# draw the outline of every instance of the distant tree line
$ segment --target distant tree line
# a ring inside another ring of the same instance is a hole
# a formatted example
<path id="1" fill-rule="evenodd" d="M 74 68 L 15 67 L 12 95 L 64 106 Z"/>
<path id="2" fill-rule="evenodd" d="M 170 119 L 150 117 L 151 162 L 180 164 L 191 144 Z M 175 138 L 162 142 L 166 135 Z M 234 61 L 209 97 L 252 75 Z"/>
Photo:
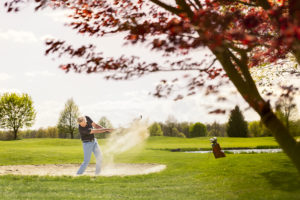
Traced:
<path id="1" fill-rule="evenodd" d="M 223 137 L 261 137 L 272 136 L 272 132 L 268 129 L 259 121 L 255 121 L 249 122 L 245 121 L 244 117 L 241 111 L 237 105 L 230 113 L 229 119 L 227 123 L 221 123 L 215 122 L 208 124 L 204 124 L 200 122 L 193 123 L 189 122 L 177 122 L 174 117 L 170 117 L 167 121 L 163 123 L 155 122 L 149 127 L 149 131 L 151 136 L 158 136 L 181 137 L 191 138 L 194 137 L 212 136 Z M 276 114 L 283 122 L 289 129 L 293 136 L 300 136 L 300 119 L 297 119 L 297 114 L 296 106 L 290 103 L 281 105 L 277 102 Z"/>
<path id="2" fill-rule="evenodd" d="M 226 124 L 220 124 L 216 122 L 215 122 L 211 124 L 204 124 L 200 122 L 193 123 L 189 122 L 171 122 L 173 123 L 167 122 L 164 123 L 160 122 L 154 122 L 151 126 L 150 124 L 149 131 L 151 136 L 160 136 L 177 137 L 190 138 L 197 137 L 214 136 L 223 137 L 227 136 L 226 131 Z"/>
<path id="3" fill-rule="evenodd" d="M 5 93 L 0 97 L 0 128 L 3 128 L 0 132 L 0 140 L 10 140 L 20 138 L 80 138 L 78 130 L 77 118 L 80 114 L 79 109 L 72 98 L 66 101 L 64 109 L 61 112 L 56 126 L 41 128 L 34 130 L 28 129 L 23 131 L 22 128 L 29 127 L 33 125 L 36 115 L 31 97 L 27 94 Z M 162 136 L 187 138 L 211 136 L 224 137 L 257 137 L 272 136 L 271 131 L 264 126 L 260 121 L 253 121 L 248 123 L 244 118 L 242 112 L 238 106 L 236 106 L 230 113 L 229 118 L 227 123 L 220 123 L 216 122 L 205 124 L 200 122 L 178 122 L 174 116 L 169 116 L 165 122 L 155 122 L 148 127 L 151 136 Z M 288 129 L 293 136 L 300 136 L 300 121 L 295 103 L 290 99 L 283 99 L 276 103 L 276 114 Z M 109 119 L 103 116 L 97 123 L 102 126 L 108 128 L 114 128 L 109 120 Z M 96 134 L 96 138 L 104 138 L 108 137 L 109 133 L 102 134 Z"/>
<path id="4" fill-rule="evenodd" d="M 9 140 L 25 138 L 80 138 L 79 134 L 78 129 L 77 119 L 80 115 L 79 109 L 72 98 L 68 99 L 65 104 L 64 108 L 60 113 L 58 120 L 57 125 L 55 126 L 44 128 L 40 128 L 35 130 L 31 129 L 24 130 L 22 129 L 31 127 L 34 123 L 36 116 L 36 112 L 34 108 L 32 98 L 27 94 L 9 93 L 5 93 L 0 96 L 0 140 Z M 98 123 L 104 127 L 109 128 L 113 128 L 112 123 L 105 117 L 101 117 Z M 106 133 L 102 134 L 97 134 L 96 137 L 107 137 Z"/>

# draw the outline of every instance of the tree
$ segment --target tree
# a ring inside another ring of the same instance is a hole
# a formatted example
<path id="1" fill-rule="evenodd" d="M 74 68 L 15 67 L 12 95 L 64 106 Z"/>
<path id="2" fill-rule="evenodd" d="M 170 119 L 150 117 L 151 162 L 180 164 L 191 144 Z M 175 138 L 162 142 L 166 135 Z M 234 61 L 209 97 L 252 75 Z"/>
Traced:
<path id="1" fill-rule="evenodd" d="M 47 137 L 54 138 L 58 138 L 58 130 L 56 126 L 50 127 L 51 126 L 47 127 L 46 132 Z"/>
<path id="2" fill-rule="evenodd" d="M 191 125 L 189 130 L 190 134 L 190 137 L 199 137 L 206 136 L 207 134 L 207 130 L 205 125 L 199 122 L 196 123 Z"/>
<path id="3" fill-rule="evenodd" d="M 35 110 L 33 106 L 33 102 L 31 98 L 28 94 L 21 94 L 19 95 L 15 93 L 5 93 L 1 96 L 0 101 L 0 127 L 6 129 L 12 129 L 12 130 L 14 134 L 14 139 L 16 140 L 17 139 L 17 135 L 19 130 L 24 127 L 30 127 L 33 125 L 36 115 L 36 114 Z"/>
<path id="4" fill-rule="evenodd" d="M 104 116 L 102 117 L 101 117 L 98 123 L 100 125 L 103 127 L 108 128 L 113 128 L 112 123 L 111 123 L 109 119 L 108 121 L 108 118 Z"/>
<path id="5" fill-rule="evenodd" d="M 249 135 L 255 137 L 265 137 L 269 136 L 268 137 L 272 136 L 272 132 L 268 129 L 265 126 L 261 121 L 253 121 L 248 124 L 248 127 Z"/>
<path id="6" fill-rule="evenodd" d="M 160 64 L 155 62 L 149 63 L 140 60 L 135 56 L 123 56 L 115 58 L 105 58 L 101 52 L 97 54 L 95 45 L 84 45 L 76 48 L 60 40 L 50 40 L 46 42 L 47 48 L 46 55 L 56 53 L 60 56 L 65 55 L 75 58 L 84 58 L 83 63 L 68 63 L 60 66 L 61 70 L 92 73 L 97 72 L 113 72 L 105 78 L 118 80 L 141 76 L 145 74 L 164 71 L 195 71 L 199 74 L 190 78 L 190 82 L 186 86 L 189 92 L 185 95 L 192 95 L 205 85 L 208 93 L 215 93 L 218 87 L 210 84 L 206 86 L 206 80 L 221 77 L 230 80 L 247 103 L 258 113 L 266 127 L 271 130 L 276 140 L 300 172 L 300 145 L 292 136 L 289 131 L 274 113 L 268 100 L 264 99 L 259 92 L 248 69 L 267 63 L 274 63 L 279 59 L 285 59 L 290 53 L 294 56 L 297 63 L 300 64 L 300 42 L 299 38 L 300 14 L 300 2 L 296 0 L 271 1 L 267 0 L 252 1 L 244 0 L 237 1 L 225 0 L 176 0 L 172 1 L 152 0 L 116 0 L 88 1 L 58 0 L 46 1 L 37 1 L 36 11 L 45 7 L 69 9 L 75 12 L 69 16 L 73 19 L 68 25 L 82 34 L 99 37 L 117 33 L 125 33 L 125 43 L 134 45 L 142 43 L 153 50 L 162 52 L 166 59 L 166 63 Z M 213 57 L 211 64 L 206 64 L 203 68 L 203 62 L 196 62 L 190 57 L 185 57 L 171 62 L 168 56 L 192 55 L 193 49 L 199 49 L 205 47 L 212 53 Z M 179 79 L 175 79 L 170 83 L 164 79 L 156 88 L 155 96 L 161 97 L 170 95 L 174 84 Z M 8 12 L 19 10 L 18 6 L 22 1 L 12 1 L 5 4 Z M 211 113 L 224 113 L 224 109 L 216 109 Z M 214 66 L 217 60 L 222 68 Z M 184 96 L 179 94 L 175 99 L 180 99 Z M 222 80 L 217 86 L 223 84 Z"/>
<path id="7" fill-rule="evenodd" d="M 236 107 L 231 111 L 226 131 L 228 136 L 231 137 L 247 137 L 248 135 L 248 127 L 247 123 L 244 119 L 244 117 L 238 106 L 234 106 Z"/>
<path id="8" fill-rule="evenodd" d="M 225 137 L 226 135 L 226 124 L 220 124 L 215 121 L 211 124 L 209 124 L 205 127 L 207 127 L 208 135 L 211 136 L 216 136 Z"/>
<path id="9" fill-rule="evenodd" d="M 74 134 L 78 132 L 78 126 L 77 119 L 79 116 L 80 115 L 78 106 L 77 106 L 72 98 L 71 97 L 65 104 L 65 106 L 63 111 L 61 111 L 57 127 L 60 135 L 63 134 L 66 136 L 65 134 L 67 133 L 70 134 L 70 135 L 72 139 L 74 138 Z"/>
<path id="10" fill-rule="evenodd" d="M 103 116 L 104 117 L 101 117 L 98 123 L 100 125 L 103 127 L 108 128 L 113 128 L 113 126 L 109 119 L 107 117 Z M 108 132 L 107 132 L 100 134 L 96 134 L 95 137 L 100 139 L 102 138 L 106 138 L 112 133 Z"/>
<path id="11" fill-rule="evenodd" d="M 173 127 L 172 130 L 172 136 L 175 137 L 180 137 L 185 138 L 186 137 L 182 132 L 178 132 L 180 131 L 175 127 Z"/>
<path id="12" fill-rule="evenodd" d="M 258 137 L 263 136 L 263 129 L 261 123 L 262 122 L 256 121 L 251 121 L 253 122 L 249 122 L 248 126 L 249 134 L 254 137 Z"/>
<path id="13" fill-rule="evenodd" d="M 175 137 L 173 133 L 173 128 L 175 127 L 176 129 L 177 124 L 177 120 L 174 115 L 169 115 L 166 120 L 165 123 L 160 123 L 161 128 L 163 132 L 164 136 Z"/>
<path id="14" fill-rule="evenodd" d="M 190 125 L 190 123 L 188 122 L 180 122 L 182 123 L 178 123 L 176 127 L 177 128 L 179 132 L 183 133 L 185 136 L 186 137 L 190 137 L 189 129 Z"/>
<path id="15" fill-rule="evenodd" d="M 156 122 L 155 122 L 147 129 L 149 129 L 150 135 L 151 136 L 163 136 L 163 134 L 160 124 Z"/>
<path id="16" fill-rule="evenodd" d="M 290 122 L 291 120 L 295 120 L 297 118 L 298 112 L 293 96 L 283 94 L 283 95 L 279 96 L 281 97 L 277 100 L 276 105 L 276 113 L 279 119 L 281 119 L 284 123 L 288 130 L 289 128 L 290 130 Z M 283 87 L 281 88 L 284 90 L 289 90 L 289 88 Z M 294 90 L 290 92 L 296 93 L 296 90 Z"/>

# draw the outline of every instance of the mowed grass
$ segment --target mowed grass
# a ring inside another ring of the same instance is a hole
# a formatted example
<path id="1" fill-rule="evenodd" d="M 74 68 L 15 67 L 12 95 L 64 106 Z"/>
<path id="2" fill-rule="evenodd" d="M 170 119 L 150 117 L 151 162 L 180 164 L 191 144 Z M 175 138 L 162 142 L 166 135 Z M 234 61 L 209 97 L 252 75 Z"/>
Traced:
<path id="1" fill-rule="evenodd" d="M 187 138 L 167 137 L 151 137 L 148 142 L 147 148 L 157 150 L 170 150 L 174 149 L 189 150 L 198 150 L 211 149 L 211 145 L 208 137 Z M 279 148 L 278 144 L 273 137 L 268 137 L 246 138 L 236 138 L 222 137 L 218 137 L 218 141 L 223 149 L 238 148 Z"/>
<path id="2" fill-rule="evenodd" d="M 166 149 L 187 148 L 210 148 L 209 138 L 195 138 L 191 139 L 162 137 L 151 137 L 144 145 L 117 156 L 116 162 L 133 163 L 159 163 L 167 165 L 167 169 L 161 172 L 147 175 L 116 177 L 89 177 L 85 176 L 75 177 L 64 176 L 60 177 L 18 176 L 8 175 L 0 176 L 0 199 L 105 199 L 109 200 L 120 199 L 136 200 L 140 199 L 187 200 L 226 199 L 230 200 L 237 199 L 261 200 L 278 199 L 300 199 L 300 176 L 296 169 L 289 160 L 284 153 L 266 154 L 227 154 L 226 158 L 215 159 L 212 154 L 199 154 L 165 151 Z M 76 163 L 81 163 L 83 156 L 80 140 L 58 139 L 27 139 L 25 140 L 0 142 L 0 165 L 29 164 Z M 220 146 L 229 148 L 240 147 L 277 146 L 275 139 L 271 138 L 219 138 Z M 100 145 L 104 147 L 105 140 L 101 140 Z"/>

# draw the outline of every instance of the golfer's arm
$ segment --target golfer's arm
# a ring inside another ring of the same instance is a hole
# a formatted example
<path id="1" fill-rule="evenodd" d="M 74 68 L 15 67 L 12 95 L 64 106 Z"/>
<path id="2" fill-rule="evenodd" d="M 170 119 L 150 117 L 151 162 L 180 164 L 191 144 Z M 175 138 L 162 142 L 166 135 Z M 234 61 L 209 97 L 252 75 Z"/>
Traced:
<path id="1" fill-rule="evenodd" d="M 107 132 L 107 129 L 95 129 L 91 130 L 90 134 L 102 133 Z"/>

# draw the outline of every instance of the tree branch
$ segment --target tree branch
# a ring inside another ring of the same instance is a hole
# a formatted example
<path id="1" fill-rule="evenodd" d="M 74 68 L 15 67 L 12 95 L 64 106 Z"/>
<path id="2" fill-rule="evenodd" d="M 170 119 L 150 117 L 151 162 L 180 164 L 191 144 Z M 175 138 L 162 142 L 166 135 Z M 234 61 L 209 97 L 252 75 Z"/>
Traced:
<path id="1" fill-rule="evenodd" d="M 250 93 L 256 95 L 254 96 L 260 95 L 258 91 L 254 81 L 250 73 L 247 65 L 248 61 L 247 51 L 242 51 L 242 50 L 238 53 L 241 55 L 241 59 L 239 59 L 229 50 L 228 49 L 231 58 L 232 58 L 239 67 L 241 70 L 241 72 L 250 90 L 253 91 Z"/>
<path id="2" fill-rule="evenodd" d="M 228 59 L 230 56 L 230 52 L 227 48 L 223 46 L 222 48 L 214 49 L 210 49 L 214 54 L 222 66 L 229 78 L 235 86 L 242 96 L 243 96 L 247 93 L 248 89 L 247 90 L 248 86 L 247 85 L 241 76 L 241 74 L 239 73 L 230 59 Z"/>
<path id="3" fill-rule="evenodd" d="M 199 8 L 200 9 L 202 9 L 202 6 L 199 0 L 194 0 L 197 5 Z"/>
<path id="4" fill-rule="evenodd" d="M 194 14 L 191 9 L 190 7 L 186 2 L 186 0 L 176 0 L 176 2 L 187 14 L 190 19 L 192 19 Z"/>
<path id="5" fill-rule="evenodd" d="M 158 0 L 150 0 L 151 2 L 169 11 L 174 14 L 179 15 L 181 12 L 181 10 L 166 4 Z"/>
<path id="6" fill-rule="evenodd" d="M 190 0 L 187 1 L 192 5 L 192 8 L 193 6 L 195 10 L 198 10 L 200 8 L 196 8 L 198 7 Z"/>
<path id="7" fill-rule="evenodd" d="M 234 0 L 237 2 L 244 5 L 255 7 L 260 7 L 256 4 L 253 4 L 245 2 L 238 0 Z"/>
<path id="8" fill-rule="evenodd" d="M 216 57 L 208 67 L 207 69 L 209 69 L 211 66 L 212 68 L 212 66 L 217 60 L 217 59 Z"/>
<path id="9" fill-rule="evenodd" d="M 258 5 L 262 7 L 264 10 L 268 10 L 271 9 L 271 6 L 269 2 L 267 1 L 269 0 L 255 0 L 254 2 Z"/>

